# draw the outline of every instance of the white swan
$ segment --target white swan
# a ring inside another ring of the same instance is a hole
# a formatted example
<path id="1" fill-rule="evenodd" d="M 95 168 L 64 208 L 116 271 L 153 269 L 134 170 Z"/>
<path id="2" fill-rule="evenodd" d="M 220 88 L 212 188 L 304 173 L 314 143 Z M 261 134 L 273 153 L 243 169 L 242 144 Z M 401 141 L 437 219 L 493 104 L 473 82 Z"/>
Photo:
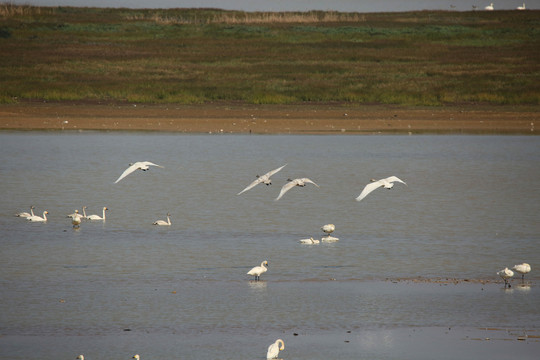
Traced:
<path id="1" fill-rule="evenodd" d="M 319 187 L 317 184 L 308 178 L 298 178 L 293 180 L 289 179 L 288 180 L 289 182 L 282 187 L 280 193 L 276 199 L 274 200 L 276 201 L 280 199 L 285 193 L 291 189 L 296 186 L 302 187 L 306 186 L 307 183 L 310 183 L 318 187 Z"/>
<path id="2" fill-rule="evenodd" d="M 105 211 L 109 209 L 107 207 L 103 207 L 102 212 L 102 217 L 101 217 L 98 215 L 90 215 L 86 216 L 86 219 L 91 220 L 101 220 L 105 221 L 106 219 Z"/>
<path id="3" fill-rule="evenodd" d="M 264 265 L 268 266 L 268 261 L 266 260 L 260 263 L 262 264 L 259 266 L 254 267 L 249 271 L 246 273 L 249 275 L 255 276 L 255 281 L 261 280 L 260 279 L 260 275 L 266 272 L 267 270 L 268 269 Z"/>
<path id="4" fill-rule="evenodd" d="M 167 213 L 167 221 L 162 220 L 158 220 L 153 223 L 153 225 L 171 226 L 172 224 L 170 220 L 170 213 Z"/>
<path id="5" fill-rule="evenodd" d="M 80 217 L 83 215 L 80 215 L 79 211 L 77 209 L 74 211 L 75 212 L 66 216 L 66 217 L 71 218 Z"/>
<path id="6" fill-rule="evenodd" d="M 143 161 L 145 162 L 139 162 L 131 163 L 129 167 L 125 170 L 115 182 L 116 183 L 117 183 L 125 177 L 132 173 L 133 172 L 139 169 L 143 171 L 147 171 L 149 168 L 149 166 L 156 166 L 161 168 L 165 168 L 163 166 L 159 165 L 153 163 L 148 161 Z"/>
<path id="7" fill-rule="evenodd" d="M 45 210 L 43 213 L 43 217 L 42 217 L 35 215 L 27 218 L 28 221 L 35 222 L 45 222 L 47 221 L 47 217 L 46 216 L 48 213 L 49 212 Z"/>
<path id="8" fill-rule="evenodd" d="M 320 240 L 313 239 L 313 237 L 308 238 L 310 239 L 301 239 L 298 241 L 302 244 L 319 244 L 320 242 Z"/>
<path id="9" fill-rule="evenodd" d="M 324 242 L 335 242 L 339 241 L 339 238 L 328 235 L 329 236 L 323 237 L 322 236 L 321 241 Z"/>
<path id="10" fill-rule="evenodd" d="M 531 270 L 531 266 L 527 263 L 521 263 L 523 264 L 513 265 L 515 266 L 511 269 L 522 275 L 522 283 L 524 280 L 524 275 L 530 272 Z"/>
<path id="11" fill-rule="evenodd" d="M 510 279 L 514 274 L 514 272 L 506 267 L 505 268 L 496 273 L 503 279 L 505 284 L 505 289 L 508 284 L 508 279 Z"/>
<path id="12" fill-rule="evenodd" d="M 36 207 L 32 206 L 30 208 L 30 213 L 26 212 L 22 212 L 15 214 L 15 216 L 20 217 L 22 217 L 27 218 L 35 215 L 33 211 L 33 209 Z"/>
<path id="13" fill-rule="evenodd" d="M 257 185 L 261 183 L 268 185 L 266 186 L 271 185 L 272 181 L 271 181 L 270 177 L 284 168 L 287 164 L 284 165 L 276 169 L 272 170 L 261 176 L 257 175 L 256 174 L 257 179 L 255 180 L 250 184 L 243 190 L 236 195 L 239 195 L 249 190 Z"/>
<path id="14" fill-rule="evenodd" d="M 526 7 L 524 2 L 522 6 L 519 6 L 515 9 L 520 10 L 526 10 Z"/>
<path id="15" fill-rule="evenodd" d="M 280 350 L 284 350 L 284 342 L 282 339 L 278 339 L 277 341 L 272 344 L 268 347 L 267 355 L 267 359 L 272 359 L 277 358 L 278 355 Z M 281 347 L 280 345 L 281 342 Z"/>
<path id="16" fill-rule="evenodd" d="M 335 225 L 333 224 L 327 224 L 323 226 L 322 225 L 321 230 L 327 234 L 329 234 L 335 231 Z"/>
<path id="17" fill-rule="evenodd" d="M 140 355 L 138 354 L 135 355 L 131 358 L 138 360 L 140 360 Z"/>
<path id="18" fill-rule="evenodd" d="M 360 201 L 373 191 L 378 188 L 383 187 L 389 189 L 390 189 L 394 186 L 393 182 L 399 182 L 404 184 L 407 185 L 405 182 L 395 176 L 390 176 L 390 177 L 383 179 L 378 180 L 372 179 L 371 178 L 371 183 L 367 184 L 364 188 L 360 194 L 356 199 L 356 201 Z"/>
<path id="19" fill-rule="evenodd" d="M 75 359 L 80 360 L 84 360 L 84 356 L 82 354 L 80 355 Z"/>
<path id="20" fill-rule="evenodd" d="M 489 3 L 491 4 L 487 6 L 486 5 L 484 9 L 487 11 L 493 11 L 494 9 L 494 5 L 493 3 Z"/>

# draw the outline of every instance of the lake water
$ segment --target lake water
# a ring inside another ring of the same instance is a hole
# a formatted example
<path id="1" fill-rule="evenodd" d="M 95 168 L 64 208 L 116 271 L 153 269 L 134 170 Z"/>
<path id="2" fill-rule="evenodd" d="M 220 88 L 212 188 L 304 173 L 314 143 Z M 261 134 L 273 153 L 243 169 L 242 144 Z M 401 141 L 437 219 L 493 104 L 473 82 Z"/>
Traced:
<path id="1" fill-rule="evenodd" d="M 311 136 L 187 135 L 152 133 L 116 133 L 0 132 L 0 186 L 0 359 L 73 359 L 81 353 L 88 359 L 128 359 L 138 352 L 142 359 L 264 359 L 268 345 L 281 337 L 285 342 L 284 359 L 425 359 L 446 358 L 534 359 L 540 351 L 540 315 L 540 237 L 539 136 Z M 505 290 L 495 272 L 528 261 L 533 271 L 524 278 L 530 286 L 522 287 L 517 275 L 512 281 L 513 287 Z M 409 185 L 396 184 L 392 190 L 378 189 L 359 202 L 354 200 L 371 178 L 380 178 L 396 175 Z M 66 215 L 84 206 L 90 214 L 101 214 L 101 207 L 108 206 L 107 221 L 84 222 L 75 230 Z M 302 246 L 298 239 L 323 236 L 321 225 L 335 223 L 337 243 Z M 288 178 L 309 177 L 321 187 L 292 188 L 280 201 L 273 201 Z M 284 164 L 288 165 L 273 177 L 273 186 L 259 185 L 239 196 L 235 195 L 259 175 Z M 116 184 L 114 182 L 130 162 L 148 160 L 166 167 L 135 172 Z M 12 214 L 27 210 L 34 204 L 36 213 L 49 212 L 47 224 L 31 223 Z M 255 283 L 245 272 L 267 259 L 270 269 Z M 172 227 L 152 226 L 155 220 L 164 219 L 170 211 Z M 468 279 L 458 284 L 435 282 L 440 278 Z M 420 277 L 432 280 L 427 282 L 395 281 Z M 527 334 L 527 341 L 514 340 Z"/>

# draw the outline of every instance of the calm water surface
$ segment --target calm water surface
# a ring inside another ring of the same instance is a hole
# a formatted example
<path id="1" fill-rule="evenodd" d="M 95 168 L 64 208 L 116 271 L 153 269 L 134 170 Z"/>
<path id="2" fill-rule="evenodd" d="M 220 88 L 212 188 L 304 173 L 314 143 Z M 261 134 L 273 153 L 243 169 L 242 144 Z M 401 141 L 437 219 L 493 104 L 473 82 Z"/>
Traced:
<path id="1" fill-rule="evenodd" d="M 83 352 L 89 359 L 122 359 L 139 352 L 142 358 L 220 359 L 263 359 L 268 345 L 280 337 L 286 341 L 285 359 L 379 359 L 433 358 L 433 352 L 446 347 L 450 358 L 504 358 L 513 353 L 532 360 L 540 349 L 539 341 L 483 343 L 450 333 L 448 329 L 500 328 L 512 331 L 540 332 L 540 271 L 540 193 L 539 138 L 527 136 L 253 136 L 128 133 L 27 133 L 0 133 L 0 177 L 2 200 L 0 207 L 0 359 L 70 359 Z M 501 283 L 419 284 L 386 280 L 421 277 L 497 280 L 496 271 L 526 261 L 534 268 L 526 278 L 531 285 L 504 290 Z M 371 178 L 380 178 L 396 174 L 409 186 L 398 184 L 391 190 L 376 190 L 361 202 L 354 200 Z M 101 214 L 101 207 L 108 206 L 107 222 L 85 222 L 75 231 L 66 215 L 85 205 L 91 214 Z M 308 246 L 297 243 L 303 237 L 321 238 L 321 225 L 335 223 L 337 243 Z M 112 184 L 130 162 L 148 160 L 166 167 L 130 175 L 117 184 Z M 258 175 L 288 163 L 273 179 L 273 186 L 260 185 L 240 196 L 235 196 Z M 321 187 L 294 188 L 278 201 L 273 201 L 288 178 L 309 177 Z M 12 215 L 34 205 L 38 214 L 48 209 L 49 221 L 45 224 L 29 223 Z M 245 273 L 266 258 L 271 264 L 261 283 L 254 283 Z M 172 214 L 170 228 L 152 226 L 153 221 L 165 218 L 168 211 Z"/>

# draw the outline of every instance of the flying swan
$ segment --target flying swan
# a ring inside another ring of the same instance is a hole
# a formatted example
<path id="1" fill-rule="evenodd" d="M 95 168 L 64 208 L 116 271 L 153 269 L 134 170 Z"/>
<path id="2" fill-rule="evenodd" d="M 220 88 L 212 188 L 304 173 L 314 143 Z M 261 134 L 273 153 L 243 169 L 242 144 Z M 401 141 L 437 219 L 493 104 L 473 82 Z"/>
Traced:
<path id="1" fill-rule="evenodd" d="M 274 200 L 276 201 L 280 199 L 285 193 L 291 189 L 296 186 L 302 187 L 306 186 L 307 183 L 310 183 L 318 187 L 319 187 L 317 184 L 308 178 L 298 178 L 293 180 L 289 179 L 288 180 L 289 182 L 282 187 L 280 193 L 276 199 Z"/>
<path id="2" fill-rule="evenodd" d="M 115 184 L 133 172 L 139 169 L 143 171 L 147 171 L 149 168 L 149 166 L 156 166 L 161 168 L 165 168 L 163 166 L 159 165 L 153 163 L 148 161 L 143 161 L 145 162 L 137 162 L 130 164 L 130 165 L 121 175 L 115 182 Z"/>
<path id="3" fill-rule="evenodd" d="M 162 220 L 158 220 L 153 223 L 153 225 L 171 226 L 172 224 L 170 220 L 170 213 L 167 213 L 167 221 Z"/>
<path id="4" fill-rule="evenodd" d="M 43 213 L 43 217 L 42 217 L 35 215 L 27 218 L 28 221 L 35 222 L 47 222 L 47 218 L 46 216 L 48 213 L 49 212 L 45 210 Z"/>
<path id="5" fill-rule="evenodd" d="M 262 176 L 256 175 L 257 179 L 255 180 L 250 184 L 243 190 L 236 195 L 239 195 L 249 190 L 257 185 L 261 183 L 263 183 L 268 186 L 269 184 L 270 186 L 272 182 L 270 178 L 270 177 L 284 168 L 287 164 L 284 165 L 276 169 L 270 171 L 263 175 Z"/>
<path id="6" fill-rule="evenodd" d="M 395 176 L 390 176 L 390 177 L 383 179 L 378 180 L 372 179 L 371 178 L 371 183 L 365 186 L 363 190 L 360 195 L 356 198 L 356 201 L 360 201 L 373 191 L 378 188 L 383 187 L 389 189 L 390 189 L 394 186 L 393 182 L 398 182 L 402 183 L 406 185 L 406 183 L 400 179 Z"/>
<path id="7" fill-rule="evenodd" d="M 267 270 L 266 266 L 264 265 L 268 266 L 268 261 L 266 260 L 260 263 L 262 264 L 259 266 L 254 267 L 248 272 L 246 273 L 249 275 L 255 276 L 255 281 L 261 280 L 260 279 L 260 275 L 266 272 Z"/>
<path id="8" fill-rule="evenodd" d="M 277 358 L 278 355 L 280 350 L 284 350 L 284 342 L 282 339 L 278 339 L 272 344 L 268 347 L 267 355 L 267 359 L 273 359 Z M 280 345 L 281 342 L 281 347 Z"/>

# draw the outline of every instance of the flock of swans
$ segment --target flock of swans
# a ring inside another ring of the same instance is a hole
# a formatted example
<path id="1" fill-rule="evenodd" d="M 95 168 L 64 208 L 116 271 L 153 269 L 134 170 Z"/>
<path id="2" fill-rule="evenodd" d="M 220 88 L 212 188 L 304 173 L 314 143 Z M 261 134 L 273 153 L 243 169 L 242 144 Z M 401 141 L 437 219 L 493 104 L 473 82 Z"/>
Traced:
<path id="1" fill-rule="evenodd" d="M 490 4 L 484 7 L 484 10 L 489 11 L 493 11 L 495 10 L 494 3 L 490 3 Z M 516 10 L 526 10 L 526 6 L 524 2 L 521 6 L 516 7 Z"/>
<path id="2" fill-rule="evenodd" d="M 514 271 L 522 275 L 522 285 L 524 282 L 524 276 L 531 271 L 531 266 L 527 263 L 521 263 L 523 264 L 514 265 L 513 269 L 512 270 L 507 267 L 506 267 L 498 272 L 496 273 L 504 280 L 504 284 L 505 288 L 507 287 L 511 287 L 510 283 L 509 285 L 509 281 L 514 275 Z"/>

